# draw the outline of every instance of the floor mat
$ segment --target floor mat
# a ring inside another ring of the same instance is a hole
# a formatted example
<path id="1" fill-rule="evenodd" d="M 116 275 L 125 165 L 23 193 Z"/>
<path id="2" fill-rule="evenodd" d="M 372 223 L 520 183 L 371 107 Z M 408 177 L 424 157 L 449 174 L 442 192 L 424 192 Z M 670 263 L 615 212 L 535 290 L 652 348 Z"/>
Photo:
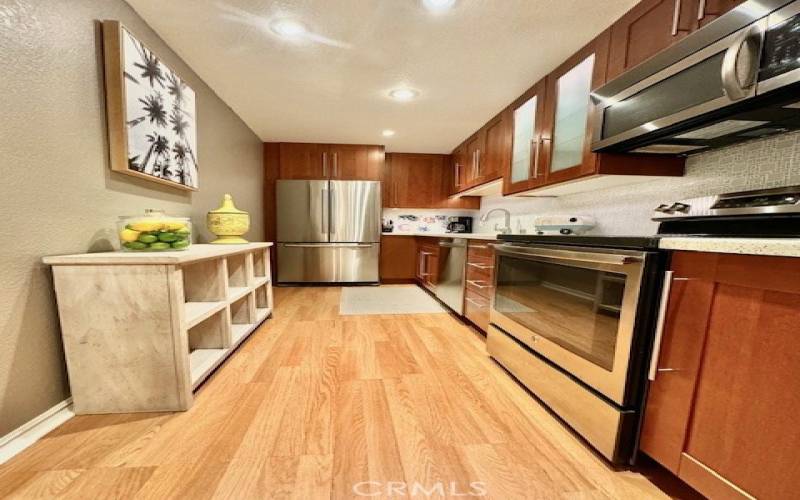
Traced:
<path id="1" fill-rule="evenodd" d="M 340 315 L 415 314 L 443 313 L 448 310 L 427 293 L 415 285 L 388 285 L 390 286 L 366 287 L 346 287 L 342 289 L 340 303 Z"/>

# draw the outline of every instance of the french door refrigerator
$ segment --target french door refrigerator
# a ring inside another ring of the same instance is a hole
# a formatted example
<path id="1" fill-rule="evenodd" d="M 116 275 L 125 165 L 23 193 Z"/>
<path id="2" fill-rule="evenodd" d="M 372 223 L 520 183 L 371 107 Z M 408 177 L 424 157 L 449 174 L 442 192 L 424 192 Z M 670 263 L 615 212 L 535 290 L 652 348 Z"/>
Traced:
<path id="1" fill-rule="evenodd" d="M 277 283 L 377 283 L 379 279 L 379 261 L 381 226 L 381 204 L 380 181 L 299 180 L 278 180 L 276 188 L 277 220 Z"/>

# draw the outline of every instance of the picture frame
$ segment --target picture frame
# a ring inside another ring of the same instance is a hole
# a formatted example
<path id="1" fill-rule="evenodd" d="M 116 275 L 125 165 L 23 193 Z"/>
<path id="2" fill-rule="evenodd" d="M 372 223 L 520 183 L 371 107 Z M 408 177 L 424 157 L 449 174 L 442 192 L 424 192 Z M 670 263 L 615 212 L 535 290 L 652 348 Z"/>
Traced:
<path id="1" fill-rule="evenodd" d="M 193 89 L 172 69 L 167 66 L 156 54 L 137 38 L 118 20 L 104 20 L 102 24 L 105 76 L 107 122 L 111 170 L 184 190 L 195 191 L 199 190 L 199 170 L 197 158 L 197 140 L 196 95 Z"/>

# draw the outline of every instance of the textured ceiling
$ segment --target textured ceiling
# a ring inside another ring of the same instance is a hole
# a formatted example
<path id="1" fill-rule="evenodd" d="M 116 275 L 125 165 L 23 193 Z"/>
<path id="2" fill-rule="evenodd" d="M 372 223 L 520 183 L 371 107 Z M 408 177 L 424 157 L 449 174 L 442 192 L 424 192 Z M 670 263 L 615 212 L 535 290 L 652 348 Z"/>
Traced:
<path id="1" fill-rule="evenodd" d="M 263 140 L 385 144 L 388 151 L 446 153 L 531 85 L 627 11 L 638 0 L 459 0 L 453 10 L 436 16 L 423 9 L 418 0 L 126 0 Z M 293 18 L 305 24 L 313 35 L 302 42 L 289 42 L 274 35 L 268 25 L 278 18 Z M 396 103 L 385 96 L 389 89 L 404 85 L 420 90 L 420 96 L 412 102 Z M 395 137 L 383 138 L 380 131 L 388 128 L 396 131 Z"/>

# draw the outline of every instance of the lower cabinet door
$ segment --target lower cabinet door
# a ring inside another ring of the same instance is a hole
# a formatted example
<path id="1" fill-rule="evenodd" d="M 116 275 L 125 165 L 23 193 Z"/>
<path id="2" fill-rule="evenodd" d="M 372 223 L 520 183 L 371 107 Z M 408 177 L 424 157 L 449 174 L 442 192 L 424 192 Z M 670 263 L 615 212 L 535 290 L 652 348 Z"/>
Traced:
<path id="1" fill-rule="evenodd" d="M 313 244 L 295 244 L 283 243 L 277 245 L 278 267 L 278 283 L 356 283 L 361 282 L 370 283 L 379 281 L 379 266 L 380 244 L 376 243 L 354 244 L 347 243 Z"/>
<path id="2" fill-rule="evenodd" d="M 643 451 L 674 473 L 678 472 L 690 420 L 694 392 L 703 349 L 706 325 L 714 290 L 714 282 L 694 279 L 690 273 L 684 274 L 676 270 L 673 276 L 661 342 L 661 349 L 654 380 L 650 384 L 641 436 L 640 446 Z M 681 255 L 677 255 L 675 261 L 680 264 Z"/>

